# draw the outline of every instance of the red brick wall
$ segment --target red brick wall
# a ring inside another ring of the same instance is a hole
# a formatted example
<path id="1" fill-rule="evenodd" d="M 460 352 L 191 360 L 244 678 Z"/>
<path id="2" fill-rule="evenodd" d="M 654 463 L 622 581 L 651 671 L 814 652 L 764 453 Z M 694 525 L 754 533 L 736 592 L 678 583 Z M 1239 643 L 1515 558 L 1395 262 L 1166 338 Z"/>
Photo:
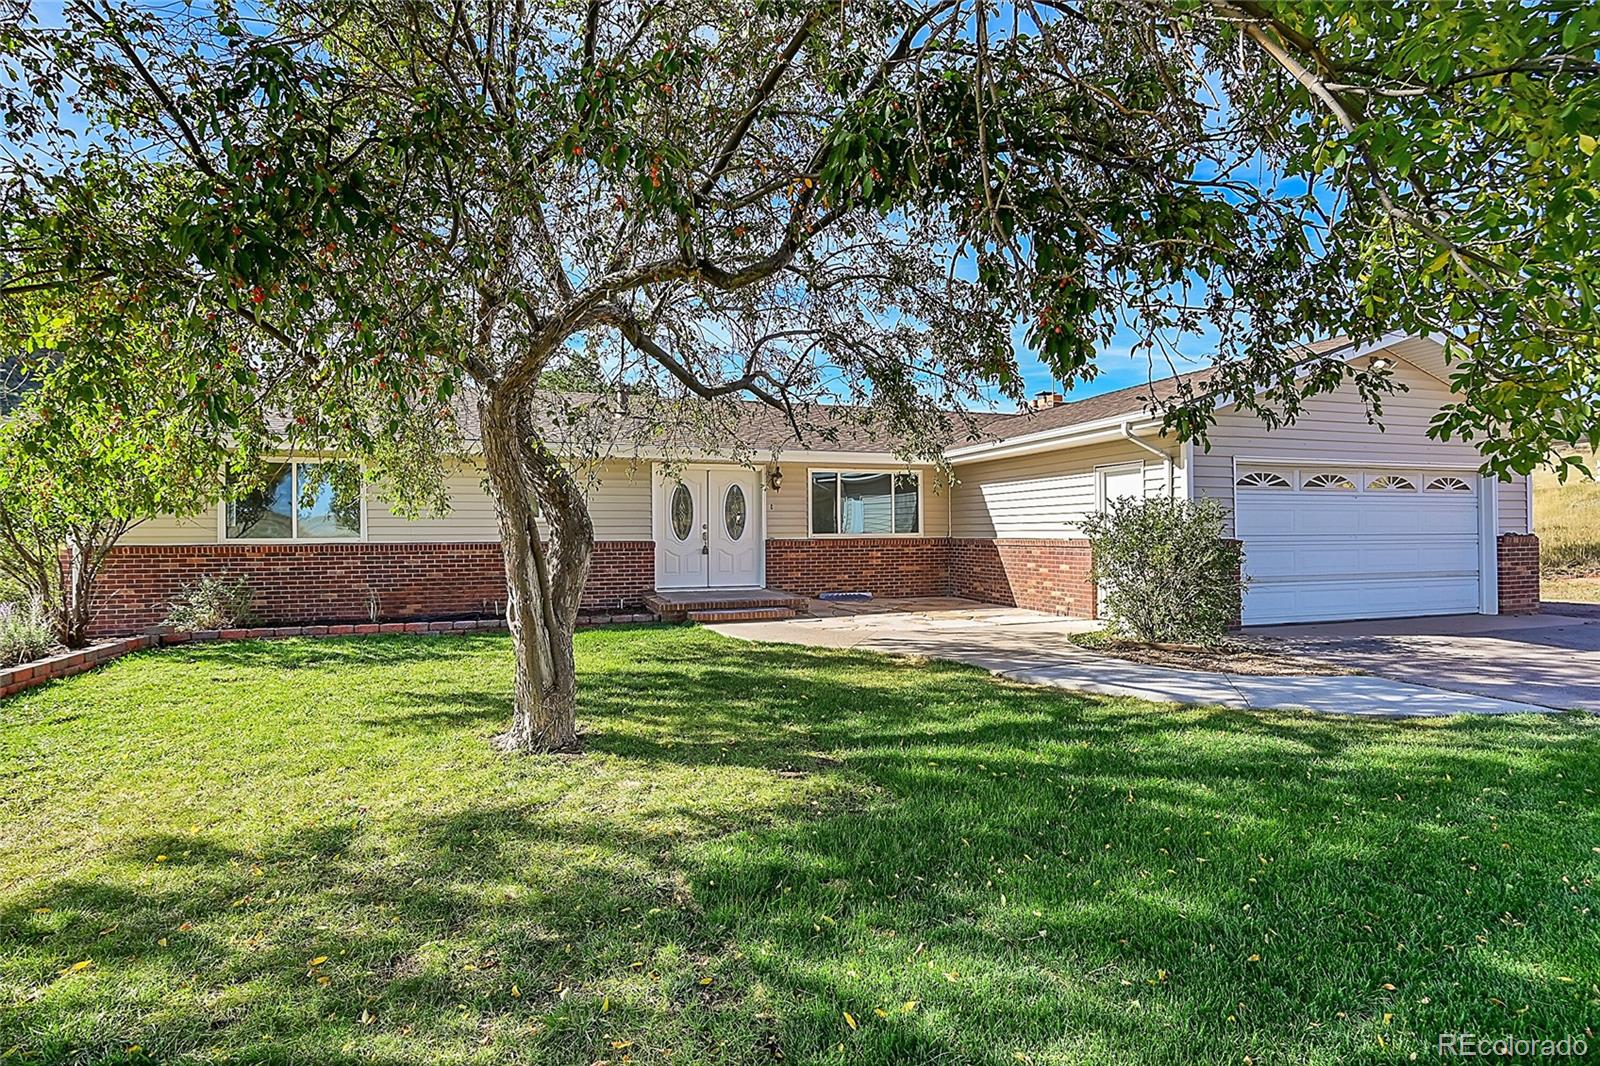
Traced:
<path id="1" fill-rule="evenodd" d="M 1540 605 L 1540 548 L 1538 536 L 1531 534 L 1508 534 L 1498 536 L 1499 610 L 1502 614 L 1530 613 L 1538 610 Z"/>
<path id="2" fill-rule="evenodd" d="M 497 616 L 504 608 L 505 589 L 500 547 L 497 543 L 393 544 L 324 544 L 123 546 L 110 553 L 99 581 L 91 637 L 135 632 L 160 622 L 183 584 L 196 582 L 202 575 L 245 579 L 252 588 L 258 622 L 265 625 L 370 622 L 375 609 L 379 621 Z M 650 541 L 598 541 L 582 603 L 585 609 L 608 610 L 637 605 L 654 584 L 654 547 Z"/>
<path id="3" fill-rule="evenodd" d="M 644 597 L 655 589 L 655 547 L 653 541 L 597 541 L 594 546 L 590 569 L 581 602 L 582 609 L 589 611 L 612 611 L 641 608 Z"/>
<path id="4" fill-rule="evenodd" d="M 949 596 L 950 542 L 946 538 L 870 537 L 826 539 L 769 539 L 766 543 L 766 586 L 800 595 L 815 596 L 823 592 L 867 592 L 879 597 Z"/>
<path id="5" fill-rule="evenodd" d="M 956 539 L 951 542 L 951 573 L 953 594 L 969 598 L 1074 617 L 1093 618 L 1096 614 L 1096 595 L 1091 573 L 1091 552 L 1088 540 L 1014 539 Z"/>

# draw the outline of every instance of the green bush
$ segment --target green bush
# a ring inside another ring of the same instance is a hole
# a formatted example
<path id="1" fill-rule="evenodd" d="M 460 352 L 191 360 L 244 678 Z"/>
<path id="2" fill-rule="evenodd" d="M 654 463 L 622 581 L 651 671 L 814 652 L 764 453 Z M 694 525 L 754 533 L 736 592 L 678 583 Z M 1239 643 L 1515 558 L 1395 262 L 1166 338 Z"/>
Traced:
<path id="1" fill-rule="evenodd" d="M 202 576 L 196 584 L 183 586 L 170 608 L 164 624 L 180 631 L 200 631 L 236 628 L 248 625 L 255 618 L 252 608 L 253 594 L 245 578 L 230 579 Z"/>
<path id="2" fill-rule="evenodd" d="M 1239 545 L 1224 537 L 1224 512 L 1215 500 L 1124 499 L 1113 501 L 1106 512 L 1092 516 L 1083 526 L 1093 548 L 1093 572 L 1111 628 L 1118 634 L 1153 643 L 1216 643 L 1239 616 L 1242 592 Z"/>
<path id="3" fill-rule="evenodd" d="M 13 666 L 43 658 L 57 649 L 54 633 L 45 613 L 37 603 L 26 601 L 0 602 L 0 668 Z"/>

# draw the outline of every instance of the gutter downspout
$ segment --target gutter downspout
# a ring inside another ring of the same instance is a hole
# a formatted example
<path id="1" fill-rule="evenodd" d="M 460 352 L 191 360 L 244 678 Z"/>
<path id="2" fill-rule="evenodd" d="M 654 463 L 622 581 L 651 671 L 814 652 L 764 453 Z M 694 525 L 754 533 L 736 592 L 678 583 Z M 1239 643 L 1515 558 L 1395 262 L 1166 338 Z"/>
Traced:
<path id="1" fill-rule="evenodd" d="M 1130 421 L 1124 420 L 1119 427 L 1121 436 L 1129 442 L 1162 460 L 1164 464 L 1166 483 L 1169 499 L 1175 495 L 1173 462 L 1170 454 L 1156 447 L 1138 436 L 1133 432 Z"/>

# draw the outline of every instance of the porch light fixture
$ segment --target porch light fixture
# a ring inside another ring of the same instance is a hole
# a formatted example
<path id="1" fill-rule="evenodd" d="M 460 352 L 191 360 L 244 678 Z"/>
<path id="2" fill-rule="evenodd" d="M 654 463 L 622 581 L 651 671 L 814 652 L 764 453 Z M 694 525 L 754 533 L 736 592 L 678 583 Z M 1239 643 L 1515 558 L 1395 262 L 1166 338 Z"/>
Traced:
<path id="1" fill-rule="evenodd" d="M 1372 359 L 1371 366 L 1377 370 L 1383 370 L 1393 366 L 1392 360 L 1382 357 Z"/>
<path id="2" fill-rule="evenodd" d="M 781 466 L 776 466 L 768 473 L 768 483 L 770 488 L 774 493 L 780 490 L 784 475 Z"/>

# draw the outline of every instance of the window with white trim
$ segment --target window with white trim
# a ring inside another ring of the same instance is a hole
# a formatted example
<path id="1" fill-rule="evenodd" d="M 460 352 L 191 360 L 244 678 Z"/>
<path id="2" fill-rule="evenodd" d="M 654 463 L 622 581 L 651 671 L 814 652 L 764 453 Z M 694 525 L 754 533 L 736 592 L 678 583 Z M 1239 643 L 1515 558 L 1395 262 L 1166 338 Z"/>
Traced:
<path id="1" fill-rule="evenodd" d="M 1351 479 L 1343 474 L 1333 473 L 1317 473 L 1305 478 L 1302 482 L 1302 489 L 1342 491 L 1355 491 L 1355 485 Z"/>
<path id="2" fill-rule="evenodd" d="M 1432 492 L 1472 492 L 1473 488 L 1465 479 L 1455 476 L 1442 476 L 1430 480 L 1426 486 L 1426 490 Z"/>
<path id="3" fill-rule="evenodd" d="M 224 505 L 224 538 L 228 540 L 350 540 L 362 537 L 362 502 L 354 464 L 342 461 L 286 462 L 269 464 L 262 486 Z"/>
<path id="4" fill-rule="evenodd" d="M 1396 474 L 1385 474 L 1369 478 L 1366 485 L 1367 491 L 1417 492 L 1415 483 L 1409 478 Z"/>
<path id="5" fill-rule="evenodd" d="M 1268 471 L 1252 471 L 1244 474 L 1238 478 L 1236 485 L 1241 488 L 1285 490 L 1291 488 L 1290 482 L 1281 474 Z"/>
<path id="6" fill-rule="evenodd" d="M 812 535 L 901 535 L 920 533 L 920 478 L 914 473 L 847 471 L 812 471 L 808 480 Z"/>

